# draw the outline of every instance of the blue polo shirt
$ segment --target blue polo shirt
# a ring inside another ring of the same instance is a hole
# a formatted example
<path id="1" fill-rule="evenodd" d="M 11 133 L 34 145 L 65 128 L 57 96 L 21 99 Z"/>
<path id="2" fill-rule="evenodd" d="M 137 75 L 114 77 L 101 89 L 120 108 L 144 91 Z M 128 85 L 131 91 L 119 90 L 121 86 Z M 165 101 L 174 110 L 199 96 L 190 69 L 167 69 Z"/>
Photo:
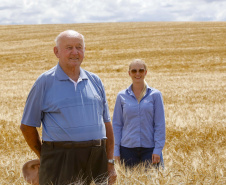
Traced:
<path id="1" fill-rule="evenodd" d="M 107 102 L 104 88 L 100 78 L 96 75 L 80 68 L 80 78 L 75 91 L 75 87 L 73 83 L 58 64 L 58 65 L 43 74 L 37 79 L 30 92 L 27 99 L 21 123 L 29 126 L 38 127 L 43 126 L 42 133 L 42 139 L 45 141 L 83 141 L 106 138 L 106 134 L 105 123 L 111 121 Z"/>

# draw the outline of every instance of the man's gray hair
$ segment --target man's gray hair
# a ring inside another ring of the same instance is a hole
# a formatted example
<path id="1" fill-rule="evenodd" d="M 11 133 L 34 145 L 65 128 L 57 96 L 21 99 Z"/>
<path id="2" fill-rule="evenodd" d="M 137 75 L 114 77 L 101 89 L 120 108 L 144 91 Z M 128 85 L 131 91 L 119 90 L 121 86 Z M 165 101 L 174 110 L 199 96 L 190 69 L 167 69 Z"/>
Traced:
<path id="1" fill-rule="evenodd" d="M 61 37 L 67 35 L 69 37 L 77 38 L 81 38 L 83 42 L 83 49 L 85 49 L 85 43 L 84 36 L 78 32 L 73 30 L 67 30 L 62 32 L 56 37 L 55 41 L 57 48 L 59 45 L 59 44 Z"/>

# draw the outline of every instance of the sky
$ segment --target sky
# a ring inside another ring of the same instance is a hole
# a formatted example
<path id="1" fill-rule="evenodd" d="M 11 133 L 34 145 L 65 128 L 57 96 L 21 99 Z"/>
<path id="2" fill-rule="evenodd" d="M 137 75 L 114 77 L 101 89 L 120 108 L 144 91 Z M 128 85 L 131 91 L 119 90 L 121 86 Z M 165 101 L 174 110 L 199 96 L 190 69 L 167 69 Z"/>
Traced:
<path id="1" fill-rule="evenodd" d="M 0 25 L 37 24 L 55 24 L 78 23 L 87 23 L 110 22 L 133 22 L 156 21 L 226 21 L 226 0 L 0 0 Z"/>

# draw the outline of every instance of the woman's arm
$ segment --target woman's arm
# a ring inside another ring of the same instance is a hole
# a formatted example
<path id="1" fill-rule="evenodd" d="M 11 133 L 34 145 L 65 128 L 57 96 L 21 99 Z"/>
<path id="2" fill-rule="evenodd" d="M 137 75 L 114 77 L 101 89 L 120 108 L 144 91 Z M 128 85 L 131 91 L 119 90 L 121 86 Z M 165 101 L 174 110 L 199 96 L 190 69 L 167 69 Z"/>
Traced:
<path id="1" fill-rule="evenodd" d="M 116 160 L 120 159 L 120 147 L 122 135 L 123 121 L 122 108 L 121 101 L 119 93 L 118 96 L 117 96 L 115 105 L 114 109 L 113 118 L 112 122 L 113 126 L 115 141 L 115 146 L 114 155 Z"/>
<path id="2" fill-rule="evenodd" d="M 157 154 L 159 156 L 161 155 L 163 147 L 164 147 L 165 141 L 165 115 L 164 110 L 163 99 L 161 93 L 158 91 L 159 92 L 155 94 L 155 103 L 154 112 L 155 110 L 154 119 L 154 137 L 155 147 L 153 153 L 153 154 Z"/>

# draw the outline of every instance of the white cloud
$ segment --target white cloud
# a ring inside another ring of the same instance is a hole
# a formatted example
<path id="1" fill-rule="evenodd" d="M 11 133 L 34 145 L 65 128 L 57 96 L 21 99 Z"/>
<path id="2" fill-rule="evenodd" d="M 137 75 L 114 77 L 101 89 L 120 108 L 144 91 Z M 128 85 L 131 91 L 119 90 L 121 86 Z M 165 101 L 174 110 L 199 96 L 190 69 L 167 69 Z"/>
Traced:
<path id="1" fill-rule="evenodd" d="M 224 0 L 171 0 L 113 0 L 60 0 L 62 1 L 52 0 L 0 0 L 0 24 L 42 24 L 75 23 L 98 22 L 119 22 L 142 21 L 226 21 L 226 1 Z"/>

